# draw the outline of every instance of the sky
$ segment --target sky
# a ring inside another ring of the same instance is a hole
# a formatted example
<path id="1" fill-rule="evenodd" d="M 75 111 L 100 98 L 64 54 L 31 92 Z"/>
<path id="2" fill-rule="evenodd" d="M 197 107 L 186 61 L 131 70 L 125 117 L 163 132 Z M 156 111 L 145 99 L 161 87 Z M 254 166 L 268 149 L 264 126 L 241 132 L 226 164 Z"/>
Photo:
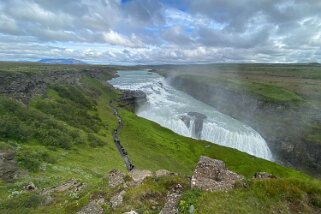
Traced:
<path id="1" fill-rule="evenodd" d="M 307 62 L 321 62 L 321 0 L 169 0 L 0 0 L 0 61 L 7 61 L 36 61 L 43 58 L 75 58 L 89 63 L 110 64 L 161 64 L 245 62 L 280 63 Z"/>

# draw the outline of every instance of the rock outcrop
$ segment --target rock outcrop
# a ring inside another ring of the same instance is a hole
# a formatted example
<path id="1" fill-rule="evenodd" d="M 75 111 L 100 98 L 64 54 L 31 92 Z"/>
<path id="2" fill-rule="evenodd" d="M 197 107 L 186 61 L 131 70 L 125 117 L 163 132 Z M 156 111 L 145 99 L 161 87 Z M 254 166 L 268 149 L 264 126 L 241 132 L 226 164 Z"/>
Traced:
<path id="1" fill-rule="evenodd" d="M 28 183 L 25 187 L 25 191 L 26 190 L 30 192 L 38 190 L 37 189 L 37 188 L 33 182 Z"/>
<path id="2" fill-rule="evenodd" d="M 10 150 L 6 151 L 0 151 L 0 179 L 1 179 L 7 182 L 12 182 L 17 177 L 18 173 L 18 169 L 17 164 L 15 159 L 15 155 L 14 151 Z"/>
<path id="3" fill-rule="evenodd" d="M 121 104 L 121 106 L 125 107 L 130 110 L 134 112 L 138 107 L 140 105 L 147 101 L 146 95 L 143 91 L 135 90 L 122 90 L 123 93 L 120 99 L 119 100 Z"/>
<path id="4" fill-rule="evenodd" d="M 113 188 L 118 186 L 124 183 L 125 182 L 124 179 L 125 174 L 116 169 L 111 170 L 108 174 L 108 183 L 109 187 Z"/>
<path id="5" fill-rule="evenodd" d="M 276 179 L 277 177 L 269 173 L 265 172 L 256 172 L 254 176 L 252 177 L 255 179 Z"/>
<path id="6" fill-rule="evenodd" d="M 244 177 L 233 172 L 228 170 L 225 165 L 223 161 L 209 158 L 210 157 L 201 156 L 194 171 L 193 175 L 191 179 L 191 189 L 199 189 L 207 191 L 227 191 L 232 189 L 238 184 L 244 184 Z"/>
<path id="7" fill-rule="evenodd" d="M 204 115 L 200 113 L 196 112 L 188 112 L 188 113 L 181 116 L 180 118 L 185 124 L 187 128 L 192 128 L 192 136 L 200 140 L 203 127 L 203 123 L 204 121 L 207 117 Z M 193 125 L 193 127 L 190 126 Z"/>
<path id="8" fill-rule="evenodd" d="M 148 170 L 141 170 L 135 169 L 131 171 L 130 170 L 129 174 L 134 182 L 139 183 L 143 182 L 144 179 L 148 177 L 151 177 L 152 176 L 152 172 Z"/>
<path id="9" fill-rule="evenodd" d="M 110 201 L 110 206 L 113 208 L 115 208 L 119 206 L 123 203 L 123 196 L 126 192 L 124 190 L 119 193 L 113 196 Z"/>
<path id="10" fill-rule="evenodd" d="M 30 73 L 26 73 L 8 72 L 10 73 L 2 72 L 0 74 L 0 94 L 4 94 L 14 98 L 21 101 L 26 104 L 27 104 L 32 97 L 35 96 L 44 94 L 46 90 L 48 85 L 58 83 L 79 84 L 79 81 L 82 77 L 87 76 L 98 79 L 103 78 L 106 73 L 109 77 L 117 75 L 112 69 L 108 68 L 98 68 L 89 66 L 85 66 L 82 68 L 78 68 L 74 70 L 58 70 L 54 70 L 49 72 L 46 67 L 42 67 L 42 65 L 36 65 L 40 67 L 39 68 L 39 72 Z"/>
<path id="11" fill-rule="evenodd" d="M 138 214 L 136 211 L 132 210 L 128 212 L 123 213 L 126 214 Z"/>
<path id="12" fill-rule="evenodd" d="M 101 206 L 95 202 L 93 201 L 91 202 L 85 206 L 79 211 L 78 210 L 77 214 L 103 214 L 104 212 Z"/>
<path id="13" fill-rule="evenodd" d="M 54 200 L 53 193 L 60 192 L 67 192 L 75 193 L 81 191 L 85 186 L 84 184 L 80 182 L 75 179 L 71 179 L 66 182 L 55 187 L 47 189 L 42 190 L 42 191 L 40 194 L 42 195 L 44 199 L 42 203 L 43 205 L 47 205 L 53 202 Z"/>
<path id="14" fill-rule="evenodd" d="M 177 184 L 167 195 L 166 202 L 163 208 L 160 212 L 160 214 L 178 214 L 178 209 L 177 204 L 181 196 L 183 188 L 182 187 L 180 184 Z"/>
<path id="15" fill-rule="evenodd" d="M 172 175 L 174 176 L 178 174 L 177 173 L 171 172 L 165 169 L 160 169 L 155 172 L 155 177 L 160 177 Z"/>

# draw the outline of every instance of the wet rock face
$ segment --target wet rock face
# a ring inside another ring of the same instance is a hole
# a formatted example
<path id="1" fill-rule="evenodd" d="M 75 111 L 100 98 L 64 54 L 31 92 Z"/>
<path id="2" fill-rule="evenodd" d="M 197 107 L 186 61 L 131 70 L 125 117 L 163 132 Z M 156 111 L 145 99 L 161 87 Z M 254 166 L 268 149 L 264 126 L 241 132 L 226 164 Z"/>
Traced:
<path id="1" fill-rule="evenodd" d="M 244 182 L 245 178 L 244 177 L 233 172 L 228 170 L 227 169 L 223 161 L 209 158 L 210 157 L 201 156 L 194 171 L 191 181 L 191 189 L 199 189 L 207 191 L 227 191 L 232 189 L 238 184 L 245 184 Z"/>
<path id="2" fill-rule="evenodd" d="M 15 155 L 14 151 L 8 150 L 10 151 L 1 151 L 0 149 L 0 179 L 1 179 L 7 182 L 13 182 L 16 177 L 17 177 L 18 173 L 18 169 L 17 164 L 15 159 Z"/>
<path id="3" fill-rule="evenodd" d="M 193 133 L 196 138 L 199 139 L 201 138 L 201 135 L 203 127 L 203 123 L 204 119 L 208 118 L 204 115 L 200 113 L 196 112 L 188 112 L 188 115 L 194 119 L 194 126 Z"/>
<path id="4" fill-rule="evenodd" d="M 146 102 L 147 100 L 146 95 L 143 91 L 137 90 L 131 91 L 133 90 L 123 90 L 123 93 L 120 99 L 120 101 L 121 105 L 128 108 L 129 110 L 134 111 L 138 108 L 138 106 Z"/>
<path id="5" fill-rule="evenodd" d="M 204 121 L 207 117 L 204 115 L 200 113 L 196 112 L 189 112 L 186 114 L 181 116 L 180 118 L 185 124 L 189 129 L 193 120 L 194 123 L 193 124 L 192 136 L 198 139 L 202 138 L 201 137 L 203 127 L 203 123 Z"/>
<path id="6" fill-rule="evenodd" d="M 191 118 L 190 117 L 186 115 L 182 115 L 181 117 L 180 115 L 180 119 L 183 121 L 187 128 L 190 128 Z"/>

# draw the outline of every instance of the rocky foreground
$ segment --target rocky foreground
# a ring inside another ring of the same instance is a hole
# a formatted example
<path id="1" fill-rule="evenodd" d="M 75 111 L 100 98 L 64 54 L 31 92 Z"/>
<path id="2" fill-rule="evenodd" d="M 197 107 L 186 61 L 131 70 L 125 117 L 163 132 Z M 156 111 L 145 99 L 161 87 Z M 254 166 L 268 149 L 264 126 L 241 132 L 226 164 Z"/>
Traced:
<path id="1" fill-rule="evenodd" d="M 171 172 L 164 169 L 160 169 L 154 173 L 148 170 L 139 170 L 135 169 L 126 174 L 116 169 L 109 172 L 107 176 L 108 182 L 108 187 L 114 190 L 114 194 L 108 202 L 102 197 L 94 198 L 76 214 L 102 214 L 103 210 L 102 206 L 109 206 L 113 209 L 123 206 L 124 195 L 133 188 L 143 184 L 146 179 L 155 179 L 166 176 L 177 176 L 177 173 Z M 210 158 L 209 157 L 201 156 L 197 164 L 193 174 L 190 180 L 190 185 L 191 189 L 196 189 L 213 192 L 218 191 L 229 191 L 235 188 L 242 188 L 246 187 L 246 181 L 244 177 L 227 169 L 223 161 Z M 171 190 L 167 194 L 165 203 L 160 212 L 162 214 L 175 214 L 179 212 L 178 207 L 178 203 L 184 191 L 184 187 L 179 183 L 172 186 Z M 264 172 L 259 172 L 255 174 L 254 178 L 259 179 L 273 179 L 277 177 Z M 128 210 L 127 214 L 132 214 L 139 213 L 134 210 Z M 190 209 L 193 214 L 194 206 L 195 205 L 191 204 Z M 69 188 L 75 188 L 70 184 L 65 190 Z M 61 189 L 59 186 L 53 189 Z M 77 182 L 73 182 L 77 185 Z M 150 200 L 154 200 L 152 197 Z M 155 204 L 155 210 L 157 205 Z"/>

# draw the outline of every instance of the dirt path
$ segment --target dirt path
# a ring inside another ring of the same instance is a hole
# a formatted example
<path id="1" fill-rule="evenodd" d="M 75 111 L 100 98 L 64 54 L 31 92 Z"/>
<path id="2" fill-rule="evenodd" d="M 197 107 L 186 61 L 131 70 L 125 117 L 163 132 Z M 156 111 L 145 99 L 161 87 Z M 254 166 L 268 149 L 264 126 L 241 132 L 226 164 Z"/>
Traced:
<path id="1" fill-rule="evenodd" d="M 113 136 L 114 142 L 120 154 L 124 160 L 125 163 L 128 170 L 128 171 L 132 171 L 130 170 L 134 169 L 134 165 L 131 162 L 128 156 L 128 154 L 124 147 L 121 145 L 119 137 L 119 132 L 120 130 L 123 126 L 122 120 L 115 106 L 113 106 L 114 99 L 109 102 L 109 105 L 111 108 L 115 117 L 116 117 L 118 121 L 118 125 L 113 131 Z"/>

